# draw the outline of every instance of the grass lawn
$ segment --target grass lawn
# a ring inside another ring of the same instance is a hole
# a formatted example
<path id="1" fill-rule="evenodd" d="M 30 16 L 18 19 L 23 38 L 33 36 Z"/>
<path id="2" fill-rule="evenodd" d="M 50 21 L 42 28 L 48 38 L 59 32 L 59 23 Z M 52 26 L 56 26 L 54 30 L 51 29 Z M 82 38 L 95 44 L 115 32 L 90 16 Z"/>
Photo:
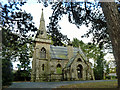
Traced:
<path id="1" fill-rule="evenodd" d="M 106 81 L 104 82 L 93 82 L 85 83 L 75 84 L 62 86 L 58 87 L 59 88 L 117 88 L 117 81 Z"/>

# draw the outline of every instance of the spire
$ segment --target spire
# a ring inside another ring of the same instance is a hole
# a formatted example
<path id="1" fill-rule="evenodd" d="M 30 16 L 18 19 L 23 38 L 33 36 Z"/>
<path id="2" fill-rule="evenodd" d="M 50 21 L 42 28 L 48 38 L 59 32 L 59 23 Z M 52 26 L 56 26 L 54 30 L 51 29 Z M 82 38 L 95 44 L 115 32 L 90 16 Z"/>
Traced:
<path id="1" fill-rule="evenodd" d="M 47 34 L 45 26 L 45 20 L 44 19 L 43 8 L 42 11 L 41 15 L 39 28 L 37 32 L 36 38 L 39 38 L 44 39 L 42 38 L 46 39 L 45 38 L 47 39 Z"/>
<path id="2" fill-rule="evenodd" d="M 43 9 L 42 7 L 42 12 L 40 21 L 44 21 Z"/>

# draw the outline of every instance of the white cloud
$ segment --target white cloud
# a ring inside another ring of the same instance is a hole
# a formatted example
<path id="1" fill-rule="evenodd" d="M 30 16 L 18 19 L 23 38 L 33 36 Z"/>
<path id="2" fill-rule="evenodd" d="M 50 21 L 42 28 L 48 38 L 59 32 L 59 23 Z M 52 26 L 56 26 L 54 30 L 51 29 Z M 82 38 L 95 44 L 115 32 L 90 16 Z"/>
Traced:
<path id="1" fill-rule="evenodd" d="M 70 40 L 73 40 L 73 38 L 78 38 L 80 40 L 84 40 L 82 41 L 86 43 L 90 41 L 91 37 L 89 38 L 81 38 L 81 34 L 82 35 L 86 33 L 86 30 L 90 29 L 83 25 L 82 25 L 79 30 L 75 25 L 74 25 L 70 23 L 69 22 L 67 16 L 64 15 L 62 18 L 62 19 L 59 23 L 61 27 L 61 31 L 60 29 L 61 33 L 64 33 L 62 34 L 67 35 Z M 45 21 L 46 27 L 48 25 L 50 21 L 49 18 L 52 14 L 51 6 L 49 4 L 49 6 L 45 8 L 42 4 L 36 3 L 31 4 L 27 3 L 28 4 L 25 4 L 22 8 L 28 12 L 29 14 L 30 12 L 33 17 L 33 21 L 35 22 L 35 26 L 38 28 L 40 23 L 40 19 L 42 10 L 43 7 L 44 11 L 43 9 Z"/>

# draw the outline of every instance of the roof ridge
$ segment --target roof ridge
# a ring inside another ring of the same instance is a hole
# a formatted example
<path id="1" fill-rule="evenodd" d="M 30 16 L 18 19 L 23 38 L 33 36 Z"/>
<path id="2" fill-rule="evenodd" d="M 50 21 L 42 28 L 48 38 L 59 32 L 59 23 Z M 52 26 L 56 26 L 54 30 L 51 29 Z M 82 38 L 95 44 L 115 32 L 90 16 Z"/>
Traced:
<path id="1" fill-rule="evenodd" d="M 77 55 L 77 54 L 70 59 L 69 60 L 65 67 L 66 68 L 70 66 L 73 62 Z"/>

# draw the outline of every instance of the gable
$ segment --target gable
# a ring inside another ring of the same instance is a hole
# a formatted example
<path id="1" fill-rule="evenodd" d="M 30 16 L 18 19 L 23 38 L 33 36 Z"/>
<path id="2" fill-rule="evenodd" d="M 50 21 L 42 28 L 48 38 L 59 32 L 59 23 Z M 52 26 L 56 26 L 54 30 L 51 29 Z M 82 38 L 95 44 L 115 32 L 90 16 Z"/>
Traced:
<path id="1" fill-rule="evenodd" d="M 75 56 L 71 58 L 68 62 L 65 67 L 66 68 L 70 67 L 73 62 L 75 59 L 77 55 L 75 55 Z"/>
<path id="2" fill-rule="evenodd" d="M 79 52 L 77 52 L 76 55 L 71 58 L 66 65 L 65 68 L 70 67 L 73 62 L 74 62 L 76 58 L 79 58 L 83 61 L 81 62 L 85 62 L 83 58 L 81 56 Z"/>
<path id="3" fill-rule="evenodd" d="M 84 60 L 88 61 L 87 60 L 87 58 L 81 49 L 79 48 L 74 47 L 74 56 L 77 55 L 78 51 L 80 55 Z"/>

